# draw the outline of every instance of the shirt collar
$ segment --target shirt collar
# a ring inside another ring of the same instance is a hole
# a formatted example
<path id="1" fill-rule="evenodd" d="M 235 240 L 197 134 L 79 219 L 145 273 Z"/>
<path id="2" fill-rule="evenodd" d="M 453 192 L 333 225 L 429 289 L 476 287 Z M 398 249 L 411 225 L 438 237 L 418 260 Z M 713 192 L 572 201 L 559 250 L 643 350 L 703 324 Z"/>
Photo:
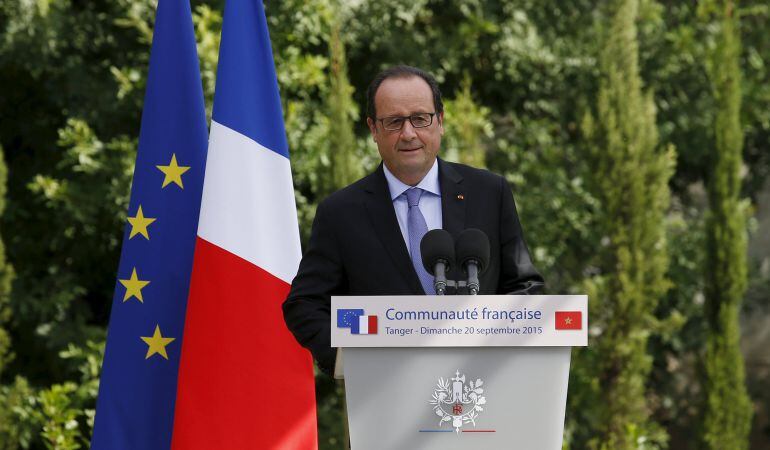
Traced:
<path id="1" fill-rule="evenodd" d="M 438 172 L 438 161 L 436 158 L 433 165 L 429 171 L 419 183 L 415 187 L 422 189 L 435 195 L 440 196 L 440 192 Z M 406 184 L 401 181 L 388 170 L 387 166 L 383 163 L 383 168 L 392 200 L 394 200 L 401 195 L 412 186 Z"/>

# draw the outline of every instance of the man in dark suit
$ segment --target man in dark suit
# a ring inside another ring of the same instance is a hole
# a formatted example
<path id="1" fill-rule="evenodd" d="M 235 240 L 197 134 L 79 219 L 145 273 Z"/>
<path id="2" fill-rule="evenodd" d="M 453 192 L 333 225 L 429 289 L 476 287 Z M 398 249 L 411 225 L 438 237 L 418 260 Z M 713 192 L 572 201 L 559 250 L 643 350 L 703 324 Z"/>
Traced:
<path id="1" fill-rule="evenodd" d="M 367 122 L 383 161 L 374 173 L 331 195 L 318 205 L 309 243 L 283 309 L 286 323 L 301 345 L 309 349 L 324 372 L 332 374 L 337 350 L 330 347 L 330 295 L 414 295 L 433 293 L 431 279 L 420 262 L 419 240 L 428 229 L 443 228 L 455 237 L 466 228 L 478 228 L 489 236 L 491 252 L 488 268 L 480 278 L 480 294 L 539 293 L 543 286 L 543 279 L 532 264 L 523 236 L 510 187 L 504 178 L 486 171 L 443 161 L 437 158 L 443 131 L 443 105 L 437 83 L 431 75 L 410 66 L 397 66 L 381 72 L 370 84 L 367 95 Z M 460 279 L 459 272 L 450 273 L 450 278 Z"/>

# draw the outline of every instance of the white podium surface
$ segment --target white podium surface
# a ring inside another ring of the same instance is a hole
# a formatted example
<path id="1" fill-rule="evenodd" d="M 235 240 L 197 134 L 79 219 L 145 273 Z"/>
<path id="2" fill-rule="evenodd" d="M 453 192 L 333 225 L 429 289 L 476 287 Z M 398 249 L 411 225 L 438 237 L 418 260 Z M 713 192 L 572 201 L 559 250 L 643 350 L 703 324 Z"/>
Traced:
<path id="1" fill-rule="evenodd" d="M 405 449 L 540 449 L 557 450 L 561 448 L 569 371 L 571 347 L 587 345 L 587 298 L 583 296 L 400 296 L 396 297 L 336 297 L 332 299 L 332 346 L 344 347 L 344 373 L 352 450 Z"/>

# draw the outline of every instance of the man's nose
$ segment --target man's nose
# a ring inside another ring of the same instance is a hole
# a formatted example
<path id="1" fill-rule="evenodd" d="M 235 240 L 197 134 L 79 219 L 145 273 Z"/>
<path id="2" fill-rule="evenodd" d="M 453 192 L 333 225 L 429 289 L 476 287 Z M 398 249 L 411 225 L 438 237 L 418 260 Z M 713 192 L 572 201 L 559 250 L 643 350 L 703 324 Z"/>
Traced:
<path id="1" fill-rule="evenodd" d="M 416 131 L 409 120 L 406 120 L 403 125 L 400 137 L 404 140 L 411 140 L 417 137 Z"/>

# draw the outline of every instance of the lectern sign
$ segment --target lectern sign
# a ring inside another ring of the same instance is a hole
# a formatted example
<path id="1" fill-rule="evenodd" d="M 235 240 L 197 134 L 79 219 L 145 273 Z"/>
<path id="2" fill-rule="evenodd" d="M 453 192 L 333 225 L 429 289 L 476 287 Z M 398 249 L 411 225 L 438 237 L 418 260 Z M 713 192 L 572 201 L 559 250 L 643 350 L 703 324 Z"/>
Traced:
<path id="1" fill-rule="evenodd" d="M 587 296 L 583 295 L 501 296 L 371 296 L 331 297 L 331 345 L 339 348 L 336 367 L 338 375 L 344 375 L 351 446 L 352 450 L 385 450 L 400 449 L 445 450 L 491 449 L 561 450 L 569 375 L 571 346 L 587 346 L 588 326 Z"/>
<path id="2" fill-rule="evenodd" d="M 332 347 L 484 347 L 515 346 L 520 347 L 587 346 L 587 297 L 583 295 L 502 296 L 446 296 L 332 297 L 331 341 Z"/>

